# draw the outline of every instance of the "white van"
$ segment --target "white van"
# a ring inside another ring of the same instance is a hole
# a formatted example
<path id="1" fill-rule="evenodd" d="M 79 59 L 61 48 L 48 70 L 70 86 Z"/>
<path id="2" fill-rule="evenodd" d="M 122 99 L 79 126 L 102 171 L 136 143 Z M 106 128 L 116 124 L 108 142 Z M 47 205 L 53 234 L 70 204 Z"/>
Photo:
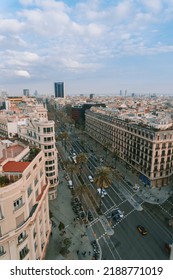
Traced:
<path id="1" fill-rule="evenodd" d="M 69 180 L 68 182 L 68 186 L 71 190 L 73 188 L 73 184 L 72 180 Z"/>

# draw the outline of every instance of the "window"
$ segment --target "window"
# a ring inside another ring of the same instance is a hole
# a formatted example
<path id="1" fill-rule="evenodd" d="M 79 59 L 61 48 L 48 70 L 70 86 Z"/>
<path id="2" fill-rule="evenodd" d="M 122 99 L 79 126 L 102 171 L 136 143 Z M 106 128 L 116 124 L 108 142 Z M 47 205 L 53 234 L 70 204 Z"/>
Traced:
<path id="1" fill-rule="evenodd" d="M 20 260 L 22 260 L 28 253 L 29 252 L 28 245 L 26 245 L 19 253 L 20 256 Z"/>
<path id="2" fill-rule="evenodd" d="M 2 210 L 0 205 L 0 220 L 4 218 L 3 215 Z"/>
<path id="3" fill-rule="evenodd" d="M 54 164 L 54 160 L 50 160 L 52 161 L 46 161 L 46 165 L 50 165 Z"/>
<path id="4" fill-rule="evenodd" d="M 32 188 L 31 185 L 30 185 L 27 190 L 28 198 L 32 192 Z"/>
<path id="5" fill-rule="evenodd" d="M 28 179 L 31 175 L 30 171 L 26 176 L 26 179 Z"/>
<path id="6" fill-rule="evenodd" d="M 45 146 L 45 149 L 53 149 L 54 147 L 54 145 L 48 145 L 50 146 Z"/>
<path id="7" fill-rule="evenodd" d="M 21 226 L 24 222 L 24 213 L 23 213 L 17 217 L 16 220 L 16 226 L 17 228 Z"/>
<path id="8" fill-rule="evenodd" d="M 37 199 L 38 195 L 38 188 L 35 193 L 35 196 Z"/>
<path id="9" fill-rule="evenodd" d="M 46 167 L 46 171 L 51 171 L 55 169 L 55 166 L 48 166 L 50 167 Z"/>
<path id="10" fill-rule="evenodd" d="M 44 137 L 44 142 L 48 142 L 53 141 L 53 137 Z"/>
<path id="11" fill-rule="evenodd" d="M 34 246 L 35 252 L 37 249 L 37 243 L 35 241 Z"/>
<path id="12" fill-rule="evenodd" d="M 52 173 L 46 173 L 47 178 L 48 177 L 51 177 L 55 175 L 55 172 L 50 172 Z"/>
<path id="13" fill-rule="evenodd" d="M 37 234 L 35 229 L 34 227 L 33 234 L 33 238 L 35 238 L 36 234 Z"/>
<path id="14" fill-rule="evenodd" d="M 36 186 L 38 182 L 38 178 L 36 176 L 34 180 L 34 185 Z"/>
<path id="15" fill-rule="evenodd" d="M 0 246 L 0 256 L 6 253 L 5 252 L 5 251 L 3 246 Z"/>
<path id="16" fill-rule="evenodd" d="M 46 133 L 54 132 L 53 131 L 53 127 L 46 127 L 48 128 L 43 128 L 43 132 Z"/>
<path id="17" fill-rule="evenodd" d="M 27 236 L 26 231 L 22 232 L 18 237 L 18 242 L 19 244 L 23 242 L 26 238 Z"/>
<path id="18" fill-rule="evenodd" d="M 20 197 L 20 198 L 13 202 L 14 210 L 16 210 L 20 208 L 20 206 L 21 208 L 23 204 L 22 197 Z"/>
<path id="19" fill-rule="evenodd" d="M 41 178 L 43 174 L 43 170 L 41 168 L 40 173 L 40 178 Z"/>

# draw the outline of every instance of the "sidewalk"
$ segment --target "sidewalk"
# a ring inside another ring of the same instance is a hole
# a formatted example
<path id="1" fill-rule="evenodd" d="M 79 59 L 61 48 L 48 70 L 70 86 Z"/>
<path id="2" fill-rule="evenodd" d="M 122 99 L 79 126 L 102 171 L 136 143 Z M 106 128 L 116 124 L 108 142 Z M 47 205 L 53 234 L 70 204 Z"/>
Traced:
<path id="1" fill-rule="evenodd" d="M 68 187 L 66 179 L 63 178 L 64 174 L 64 171 L 59 171 L 59 178 L 62 183 L 58 187 L 58 194 L 56 200 L 51 201 L 49 202 L 50 210 L 52 213 L 52 234 L 50 238 L 46 253 L 45 260 L 88 260 L 93 259 L 93 248 L 91 244 L 92 238 L 92 233 L 89 233 L 87 228 L 85 224 L 80 224 L 80 222 L 75 220 L 75 215 L 71 207 L 71 196 L 72 198 L 71 192 Z M 59 227 L 60 222 L 64 224 L 65 227 L 60 231 L 58 225 Z"/>
<path id="2" fill-rule="evenodd" d="M 126 181 L 130 181 L 133 185 L 134 186 L 135 184 L 139 185 L 139 190 L 133 192 L 137 195 L 144 201 L 153 204 L 161 204 L 165 202 L 173 193 L 173 187 L 172 185 L 164 186 L 161 188 L 149 188 L 143 185 L 145 184 L 137 177 L 135 173 L 131 173 L 133 172 L 131 170 L 127 170 L 124 165 L 120 162 L 117 161 L 117 169 L 120 173 L 121 174 L 125 175 L 125 177 Z"/>

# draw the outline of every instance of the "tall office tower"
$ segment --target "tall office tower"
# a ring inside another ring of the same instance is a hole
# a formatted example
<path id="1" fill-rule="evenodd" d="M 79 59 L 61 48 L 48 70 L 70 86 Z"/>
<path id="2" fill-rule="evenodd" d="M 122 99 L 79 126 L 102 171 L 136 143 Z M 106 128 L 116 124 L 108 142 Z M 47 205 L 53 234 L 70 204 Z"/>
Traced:
<path id="1" fill-rule="evenodd" d="M 29 97 L 29 89 L 23 89 L 23 95 Z"/>
<path id="2" fill-rule="evenodd" d="M 57 82 L 55 83 L 54 84 L 55 94 L 55 98 L 64 98 L 64 83 L 62 82 Z"/>

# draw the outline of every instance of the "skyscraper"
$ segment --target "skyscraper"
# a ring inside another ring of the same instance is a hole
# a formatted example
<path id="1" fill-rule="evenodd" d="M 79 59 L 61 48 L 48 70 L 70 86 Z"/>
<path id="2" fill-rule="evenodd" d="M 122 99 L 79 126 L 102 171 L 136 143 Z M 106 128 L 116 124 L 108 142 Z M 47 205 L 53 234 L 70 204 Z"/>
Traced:
<path id="1" fill-rule="evenodd" d="M 55 98 L 64 98 L 64 83 L 62 82 L 57 82 L 55 83 L 54 84 L 55 94 Z"/>
<path id="2" fill-rule="evenodd" d="M 29 89 L 23 89 L 23 95 L 29 97 Z"/>

